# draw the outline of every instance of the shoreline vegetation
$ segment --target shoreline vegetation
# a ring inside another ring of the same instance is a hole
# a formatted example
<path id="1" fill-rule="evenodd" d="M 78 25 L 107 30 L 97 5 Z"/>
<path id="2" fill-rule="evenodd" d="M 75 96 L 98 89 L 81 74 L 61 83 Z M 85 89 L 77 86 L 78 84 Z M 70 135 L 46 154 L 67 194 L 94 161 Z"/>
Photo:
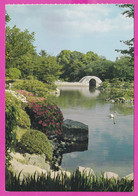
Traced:
<path id="1" fill-rule="evenodd" d="M 103 82 L 102 83 L 100 87 L 99 86 L 99 90 L 101 90 L 101 91 L 106 93 L 107 94 L 107 98 L 105 100 L 112 103 L 118 102 L 121 103 L 132 103 L 133 105 L 134 101 L 134 83 L 132 80 L 131 82 L 127 81 L 121 81 L 118 79 L 113 79 L 111 80 L 106 80 Z"/>
<path id="2" fill-rule="evenodd" d="M 16 174 L 12 172 L 8 172 L 6 183 L 6 190 L 9 191 L 85 191 L 90 192 L 88 191 L 101 192 L 110 192 L 114 191 L 119 192 L 129 192 L 133 191 L 133 181 L 132 177 L 133 173 L 125 177 L 121 178 L 116 174 L 111 172 L 101 172 L 101 174 L 95 174 L 93 170 L 90 168 L 78 167 L 75 171 L 71 172 L 62 170 L 56 171 L 50 170 L 49 167 L 48 163 L 45 163 L 47 170 L 42 169 L 34 164 L 34 165 L 29 164 L 34 162 L 35 161 L 41 160 L 41 168 L 42 166 L 42 157 L 45 155 L 42 155 L 40 159 L 40 156 L 34 154 L 30 155 L 26 153 L 26 154 L 22 155 L 18 153 L 16 153 L 16 159 L 18 156 L 18 162 L 15 158 L 13 162 L 15 162 L 17 167 L 16 168 Z M 27 157 L 29 161 L 29 163 L 25 162 L 25 158 L 23 157 Z M 18 168 L 22 168 L 22 170 L 17 172 Z M 29 170 L 29 174 L 28 175 L 27 170 Z M 24 165 L 21 163 L 25 163 Z M 30 157 L 32 156 L 33 158 Z"/>

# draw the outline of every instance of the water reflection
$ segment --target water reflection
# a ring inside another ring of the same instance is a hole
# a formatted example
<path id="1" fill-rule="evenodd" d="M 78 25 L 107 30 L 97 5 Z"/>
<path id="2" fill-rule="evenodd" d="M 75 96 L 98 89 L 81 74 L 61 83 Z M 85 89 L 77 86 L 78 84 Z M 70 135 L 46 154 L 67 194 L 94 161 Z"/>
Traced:
<path id="1" fill-rule="evenodd" d="M 88 125 L 89 129 L 89 139 L 88 150 L 82 151 L 75 151 L 74 153 L 73 148 L 70 153 L 64 152 L 61 166 L 66 169 L 73 170 L 79 166 L 90 167 L 97 171 L 110 171 L 118 173 L 121 176 L 123 176 L 133 172 L 133 115 L 134 109 L 132 104 L 113 104 L 105 102 L 104 99 L 106 95 L 99 92 L 98 96 L 87 96 L 88 94 L 80 91 L 70 89 L 61 91 L 61 95 L 58 100 L 58 104 L 62 111 L 65 119 L 70 119 L 78 121 Z M 107 116 L 114 112 L 116 110 L 115 122 Z M 90 92 L 91 95 L 95 92 Z"/>
<path id="2" fill-rule="evenodd" d="M 67 142 L 59 141 L 57 146 L 56 144 L 54 151 L 53 152 L 54 159 L 54 162 L 58 164 L 59 166 L 62 165 L 63 154 L 75 152 L 80 152 L 89 150 L 88 149 L 88 140 L 86 140 L 84 141 L 80 143 L 81 142 Z"/>
<path id="3" fill-rule="evenodd" d="M 81 87 L 73 86 L 75 87 L 69 86 L 64 87 L 66 86 L 60 86 L 62 87 L 57 87 L 62 91 L 71 91 L 69 92 L 74 91 L 78 91 L 81 96 L 83 96 L 91 98 L 96 98 L 98 95 L 99 97 L 100 91 L 92 87 Z"/>
<path id="4" fill-rule="evenodd" d="M 110 110 L 111 112 L 116 111 L 120 114 L 125 115 L 129 115 L 133 114 L 134 110 L 134 105 L 131 103 L 122 104 L 120 103 L 115 103 L 117 104 L 112 104 Z"/>
<path id="5" fill-rule="evenodd" d="M 65 89 L 67 90 L 63 90 L 60 91 L 60 95 L 56 100 L 57 105 L 58 105 L 62 108 L 73 108 L 77 107 L 88 108 L 95 107 L 96 105 L 96 99 L 99 99 L 99 103 L 103 104 L 104 100 L 100 97 L 100 91 L 98 90 L 93 91 L 95 92 L 90 92 L 88 87 L 80 87 L 76 89 L 75 86 L 72 90 L 72 87 L 62 87 L 62 89 L 66 88 Z"/>

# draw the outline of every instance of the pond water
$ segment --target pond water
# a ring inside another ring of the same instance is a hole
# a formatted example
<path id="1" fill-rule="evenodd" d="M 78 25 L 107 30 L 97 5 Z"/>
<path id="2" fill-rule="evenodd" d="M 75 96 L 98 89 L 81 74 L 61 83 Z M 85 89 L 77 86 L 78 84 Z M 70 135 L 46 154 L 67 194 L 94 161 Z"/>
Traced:
<path id="1" fill-rule="evenodd" d="M 108 103 L 104 101 L 105 95 L 101 93 L 97 90 L 90 91 L 87 87 L 79 88 L 66 87 L 62 87 L 60 96 L 57 99 L 57 103 L 61 110 L 64 116 L 64 119 L 70 119 L 74 120 L 79 121 L 89 126 L 89 133 L 88 148 L 83 151 L 77 151 L 77 149 L 73 152 L 63 154 L 62 165 L 61 163 L 62 168 L 66 169 L 70 171 L 74 171 L 79 166 L 89 167 L 93 169 L 97 173 L 103 171 L 109 171 L 113 172 L 118 173 L 120 177 L 127 175 L 133 172 L 133 115 L 134 109 L 132 104 L 114 104 Z M 115 112 L 116 110 L 115 123 L 108 115 Z"/>

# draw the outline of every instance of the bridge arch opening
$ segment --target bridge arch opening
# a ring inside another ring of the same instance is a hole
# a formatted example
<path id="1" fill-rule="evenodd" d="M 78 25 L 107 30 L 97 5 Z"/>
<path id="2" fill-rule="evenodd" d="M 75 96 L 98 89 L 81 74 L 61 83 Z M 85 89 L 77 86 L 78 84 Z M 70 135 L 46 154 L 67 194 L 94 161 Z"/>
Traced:
<path id="1" fill-rule="evenodd" d="M 90 89 L 91 88 L 95 88 L 96 86 L 96 80 L 92 78 L 91 80 L 90 78 L 89 84 Z"/>

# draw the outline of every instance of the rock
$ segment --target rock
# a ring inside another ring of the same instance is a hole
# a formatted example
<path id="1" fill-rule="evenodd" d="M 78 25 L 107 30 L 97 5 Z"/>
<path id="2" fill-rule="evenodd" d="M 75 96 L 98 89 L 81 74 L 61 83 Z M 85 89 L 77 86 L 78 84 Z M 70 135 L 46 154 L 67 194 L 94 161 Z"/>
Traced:
<path id="1" fill-rule="evenodd" d="M 67 177 L 71 177 L 71 173 L 68 171 L 61 170 L 54 172 L 53 170 L 50 174 L 52 179 L 57 177 L 59 175 L 60 176 L 60 180 L 62 180 L 62 174 L 63 176 L 66 175 Z"/>
<path id="2" fill-rule="evenodd" d="M 117 179 L 115 180 L 119 179 L 119 175 L 115 173 L 111 172 L 104 172 L 103 177 L 104 175 L 105 180 L 106 178 L 111 179 Z"/>
<path id="3" fill-rule="evenodd" d="M 11 152 L 10 154 L 13 158 L 22 163 L 25 163 L 26 161 L 23 155 L 24 154 L 16 153 Z"/>
<path id="4" fill-rule="evenodd" d="M 125 178 L 123 179 L 134 180 L 134 176 L 132 172 L 131 174 L 128 175 L 122 178 Z"/>
<path id="5" fill-rule="evenodd" d="M 125 103 L 125 101 L 126 101 L 124 97 L 120 97 L 119 100 L 121 103 Z"/>
<path id="6" fill-rule="evenodd" d="M 47 174 L 47 171 L 40 168 L 36 166 L 23 164 L 14 159 L 11 160 L 11 165 L 9 169 L 9 170 L 13 172 L 13 174 L 17 176 L 18 178 L 18 175 L 20 180 L 22 183 L 23 178 L 25 181 L 25 178 L 32 176 L 34 176 L 35 173 L 37 178 L 38 175 Z M 20 173 L 20 177 L 19 175 Z"/>
<path id="7" fill-rule="evenodd" d="M 32 154 L 24 153 L 26 154 L 14 153 L 13 152 L 10 154 L 13 158 L 13 160 L 15 160 L 19 162 L 20 163 L 28 165 L 32 165 L 40 167 L 42 169 L 44 169 L 48 171 L 50 170 L 50 166 L 48 162 L 45 162 L 46 157 L 45 156 L 44 154 L 40 155 L 36 154 Z"/>
<path id="8" fill-rule="evenodd" d="M 80 122 L 71 120 L 69 119 L 68 119 L 64 121 L 63 124 L 63 135 L 62 133 L 63 140 L 71 141 L 75 141 L 75 140 L 80 142 L 85 141 L 87 140 L 88 142 L 88 126 Z"/>
<path id="9" fill-rule="evenodd" d="M 26 160 L 26 163 L 30 165 L 34 165 L 40 167 L 42 169 L 44 169 L 48 171 L 49 169 L 50 171 L 50 165 L 47 163 L 45 161 L 46 158 L 44 154 L 42 155 L 33 154 L 31 155 L 27 153 L 25 153 L 24 156 Z"/>
<path id="10" fill-rule="evenodd" d="M 115 100 L 113 99 L 110 100 L 111 103 L 115 103 Z"/>
<path id="11" fill-rule="evenodd" d="M 56 93 L 59 97 L 60 93 L 60 89 L 57 88 L 56 91 Z"/>
<path id="12" fill-rule="evenodd" d="M 87 167 L 83 167 L 79 166 L 78 169 L 82 175 L 84 172 L 87 176 L 91 175 L 95 175 L 94 171 L 93 170 L 93 169 Z"/>
<path id="13" fill-rule="evenodd" d="M 58 96 L 56 97 L 60 96 L 60 89 L 57 88 L 56 90 L 49 93 L 50 94 Z"/>
<path id="14" fill-rule="evenodd" d="M 68 176 L 66 177 L 71 177 L 71 173 L 69 171 L 65 171 L 61 169 L 59 171 L 55 171 L 51 170 L 49 164 L 47 163 L 45 163 L 45 155 L 40 156 L 42 155 L 30 154 L 26 153 L 23 155 L 19 153 L 11 153 L 12 157 L 14 157 L 10 160 L 11 166 L 10 164 L 9 170 L 14 174 L 12 175 L 16 175 L 17 179 L 19 177 L 20 182 L 21 182 L 27 178 L 35 175 L 36 180 L 38 178 L 36 177 L 43 175 L 48 176 L 46 175 L 50 174 L 52 178 L 57 177 L 59 174 L 61 181 L 62 179 L 62 174 Z"/>

